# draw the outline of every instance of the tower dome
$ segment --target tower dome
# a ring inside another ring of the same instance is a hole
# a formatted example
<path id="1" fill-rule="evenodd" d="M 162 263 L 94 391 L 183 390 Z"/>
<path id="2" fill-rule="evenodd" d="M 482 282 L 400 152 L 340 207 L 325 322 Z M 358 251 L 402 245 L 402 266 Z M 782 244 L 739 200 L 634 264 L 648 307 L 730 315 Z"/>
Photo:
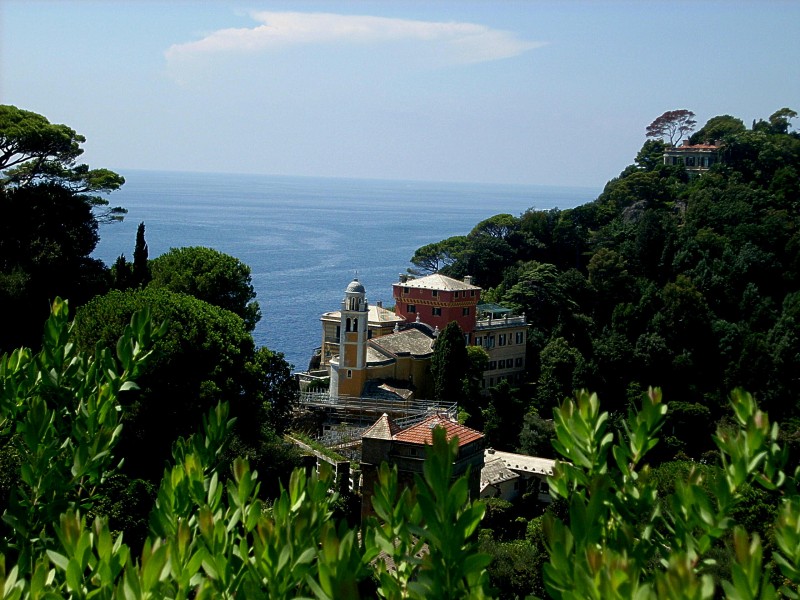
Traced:
<path id="1" fill-rule="evenodd" d="M 365 293 L 365 289 L 363 285 L 359 282 L 356 277 L 346 288 L 346 292 L 351 293 Z"/>

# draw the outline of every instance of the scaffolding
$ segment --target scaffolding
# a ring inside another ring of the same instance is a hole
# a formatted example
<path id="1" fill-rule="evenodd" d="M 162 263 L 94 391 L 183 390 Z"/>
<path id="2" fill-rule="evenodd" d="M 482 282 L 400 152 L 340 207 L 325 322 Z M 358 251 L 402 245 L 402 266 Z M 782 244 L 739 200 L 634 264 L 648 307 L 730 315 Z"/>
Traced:
<path id="1" fill-rule="evenodd" d="M 363 433 L 385 413 L 401 428 L 407 428 L 435 414 L 452 420 L 457 417 L 458 407 L 457 403 L 445 403 L 429 400 L 412 400 L 375 398 L 371 397 L 331 396 L 328 392 L 301 392 L 299 396 L 298 408 L 303 408 L 324 411 L 326 416 L 326 425 L 317 441 L 329 448 L 334 448 L 338 452 L 350 455 L 349 450 L 360 444 Z"/>

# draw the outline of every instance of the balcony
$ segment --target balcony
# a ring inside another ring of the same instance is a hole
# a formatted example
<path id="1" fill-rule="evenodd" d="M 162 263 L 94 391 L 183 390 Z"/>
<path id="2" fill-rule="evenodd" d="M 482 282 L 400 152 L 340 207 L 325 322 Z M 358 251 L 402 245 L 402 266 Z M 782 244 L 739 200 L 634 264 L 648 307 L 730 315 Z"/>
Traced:
<path id="1" fill-rule="evenodd" d="M 526 326 L 527 324 L 525 315 L 519 316 L 507 316 L 507 315 L 500 318 L 489 318 L 476 321 L 475 331 L 480 331 L 505 328 L 511 327 Z"/>

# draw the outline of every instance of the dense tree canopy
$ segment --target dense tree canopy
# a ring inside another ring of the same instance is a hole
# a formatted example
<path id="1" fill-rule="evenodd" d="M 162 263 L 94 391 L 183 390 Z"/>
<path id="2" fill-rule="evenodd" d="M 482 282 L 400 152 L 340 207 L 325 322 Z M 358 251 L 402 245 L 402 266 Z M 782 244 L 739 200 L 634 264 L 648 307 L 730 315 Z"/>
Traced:
<path id="1" fill-rule="evenodd" d="M 77 337 L 82 348 L 91 349 L 98 343 L 109 345 L 119 336 L 133 313 L 146 307 L 151 307 L 153 320 L 169 322 L 169 333 L 154 346 L 156 357 L 140 377 L 140 390 L 124 395 L 126 432 L 121 444 L 123 452 L 131 455 L 125 470 L 133 476 L 155 480 L 160 474 L 173 440 L 180 435 L 187 435 L 198 426 L 204 412 L 219 402 L 230 402 L 232 415 L 239 417 L 237 432 L 245 445 L 257 446 L 271 413 L 278 422 L 294 400 L 295 384 L 283 355 L 264 349 L 257 352 L 252 338 L 243 320 L 233 313 L 188 295 L 149 286 L 144 289 L 111 292 L 95 298 L 79 310 L 76 317 Z M 133 448 L 147 448 L 148 452 L 132 452 Z"/>
<path id="2" fill-rule="evenodd" d="M 727 114 L 712 118 L 698 130 L 696 141 L 721 141 L 720 161 L 700 176 L 690 175 L 680 166 L 662 164 L 670 133 L 683 136 L 694 126 L 692 111 L 670 111 L 656 120 L 665 139 L 646 139 L 634 162 L 610 181 L 598 198 L 574 209 L 529 210 L 518 217 L 502 214 L 481 222 L 465 238 L 454 260 L 440 269 L 451 276 L 473 275 L 484 297 L 525 313 L 529 323 L 527 380 L 517 393 L 526 407 L 547 418 L 551 409 L 576 388 L 595 388 L 616 414 L 649 385 L 660 385 L 669 397 L 683 402 L 686 416 L 707 409 L 704 418 L 712 423 L 725 418 L 726 394 L 738 385 L 752 390 L 771 413 L 787 424 L 800 417 L 800 381 L 792 375 L 800 362 L 795 323 L 796 296 L 800 291 L 800 135 L 791 129 L 792 109 L 781 109 L 750 130 L 740 120 Z M 662 448 L 662 458 L 678 451 L 697 459 L 712 449 L 706 436 L 691 436 L 706 442 L 695 444 L 684 424 L 692 419 L 682 417 L 674 423 L 676 438 Z"/>
<path id="3" fill-rule="evenodd" d="M 123 177 L 107 169 L 91 169 L 85 164 L 76 164 L 76 160 L 84 152 L 80 146 L 86 138 L 65 125 L 52 124 L 42 115 L 7 105 L 0 105 L 0 181 L 3 186 L 22 187 L 45 183 L 55 184 L 65 188 L 93 207 L 107 206 L 109 201 L 98 195 L 116 190 L 125 183 Z M 112 220 L 120 218 L 127 211 L 118 207 L 99 212 L 102 219 Z"/>
<path id="4" fill-rule="evenodd" d="M 258 303 L 254 300 L 256 295 L 251 282 L 249 267 L 234 257 L 209 248 L 201 247 L 174 248 L 150 262 L 151 286 L 191 295 L 199 299 L 233 312 L 244 320 L 249 330 L 253 329 L 261 316 Z"/>
<path id="5" fill-rule="evenodd" d="M 119 188 L 125 182 L 122 177 L 105 169 L 92 169 L 75 161 L 83 152 L 80 146 L 86 139 L 65 125 L 52 124 L 43 116 L 8 105 L 0 105 L 0 264 L 0 303 L 16 316 L 0 333 L 0 351 L 23 344 L 36 345 L 40 325 L 46 317 L 50 302 L 58 295 L 69 298 L 76 307 L 109 285 L 107 268 L 90 257 L 98 241 L 98 221 L 120 219 L 124 209 L 107 209 L 108 201 L 101 195 Z"/>

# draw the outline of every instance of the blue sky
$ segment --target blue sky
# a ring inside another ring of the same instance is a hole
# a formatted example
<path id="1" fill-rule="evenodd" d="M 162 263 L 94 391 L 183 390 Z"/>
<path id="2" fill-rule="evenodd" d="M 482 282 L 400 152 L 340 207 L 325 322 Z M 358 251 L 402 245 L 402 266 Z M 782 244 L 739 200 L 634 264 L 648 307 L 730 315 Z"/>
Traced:
<path id="1" fill-rule="evenodd" d="M 645 126 L 667 109 L 693 109 L 700 125 L 714 115 L 731 114 L 749 123 L 785 106 L 800 111 L 800 2 L 670 1 L 463 1 L 289 2 L 0 0 L 0 102 L 41 113 L 54 122 L 66 123 L 87 137 L 85 160 L 93 167 L 450 181 L 467 181 L 600 187 L 629 164 L 644 141 Z"/>

